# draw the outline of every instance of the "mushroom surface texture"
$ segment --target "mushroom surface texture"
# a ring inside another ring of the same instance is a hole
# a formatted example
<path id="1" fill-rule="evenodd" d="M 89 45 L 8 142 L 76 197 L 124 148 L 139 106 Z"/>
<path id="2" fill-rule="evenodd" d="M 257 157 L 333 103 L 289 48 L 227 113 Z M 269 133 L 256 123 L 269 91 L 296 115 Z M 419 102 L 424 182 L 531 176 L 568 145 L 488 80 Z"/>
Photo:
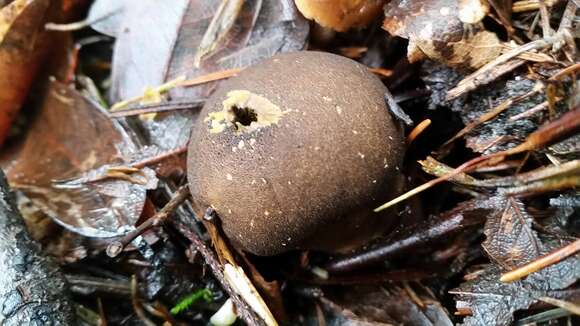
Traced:
<path id="1" fill-rule="evenodd" d="M 361 245 L 391 229 L 400 219 L 391 212 L 374 213 L 373 209 L 402 190 L 403 179 L 400 168 L 404 154 L 402 130 L 389 113 L 384 99 L 385 85 L 364 66 L 344 57 L 322 52 L 305 51 L 277 55 L 243 71 L 237 76 L 225 81 L 207 101 L 193 127 L 188 152 L 188 180 L 196 213 L 202 215 L 209 206 L 216 210 L 225 233 L 232 243 L 249 252 L 259 255 L 273 255 L 296 249 L 312 249 L 330 252 L 343 252 Z"/>

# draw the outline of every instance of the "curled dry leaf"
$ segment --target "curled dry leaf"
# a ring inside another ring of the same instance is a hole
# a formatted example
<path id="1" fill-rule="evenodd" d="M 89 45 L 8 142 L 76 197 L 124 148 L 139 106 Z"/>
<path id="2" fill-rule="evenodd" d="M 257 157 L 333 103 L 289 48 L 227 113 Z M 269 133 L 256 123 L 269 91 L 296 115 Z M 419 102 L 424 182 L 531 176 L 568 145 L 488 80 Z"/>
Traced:
<path id="1" fill-rule="evenodd" d="M 0 9 L 0 133 L 0 146 L 10 130 L 11 124 L 27 95 L 29 87 L 32 83 L 40 61 L 46 51 L 47 33 L 43 32 L 44 23 L 50 4 L 49 0 L 17 0 Z"/>
<path id="2" fill-rule="evenodd" d="M 407 56 L 410 62 L 416 62 L 426 57 L 454 68 L 466 70 L 477 69 L 501 54 L 502 46 L 497 36 L 493 33 L 476 26 L 470 26 L 468 30 L 461 18 L 465 15 L 459 6 L 457 0 L 415 0 L 407 1 L 395 0 L 385 5 L 385 19 L 382 27 L 393 35 L 409 39 L 409 43 Z"/>
<path id="3" fill-rule="evenodd" d="M 493 261 L 497 264 L 508 270 L 527 263 L 533 260 L 539 256 L 542 248 L 542 245 L 536 233 L 532 228 L 532 219 L 525 210 L 523 203 L 517 199 L 512 197 L 507 197 L 499 196 L 490 199 L 497 208 L 493 213 L 489 214 L 484 228 L 484 232 L 487 238 L 482 245 L 484 249 Z"/>
<path id="4" fill-rule="evenodd" d="M 194 68 L 194 62 L 202 41 L 219 6 L 220 1 L 177 0 L 172 2 L 147 0 L 126 8 L 122 24 L 116 43 L 113 61 L 113 75 L 112 98 L 114 102 L 141 95 L 146 87 L 159 85 L 166 81 L 184 76 L 188 79 L 220 71 L 249 66 L 280 52 L 298 51 L 305 46 L 309 29 L 307 21 L 301 17 L 291 1 L 246 1 L 237 16 L 225 15 L 223 23 L 234 23 L 226 34 L 218 38 L 211 51 L 202 56 L 199 68 Z M 150 144 L 166 150 L 180 147 L 187 142 L 192 118 L 196 113 L 182 109 L 180 113 L 159 114 L 152 120 L 142 121 Z M 171 90 L 169 94 L 170 98 L 205 99 L 216 86 L 216 81 L 195 87 L 182 87 Z"/>
<path id="5" fill-rule="evenodd" d="M 351 28 L 360 27 L 365 27 L 376 18 L 380 15 L 385 0 L 319 0 L 315 1 L 303 0 L 295 0 L 296 5 L 302 14 L 308 19 L 312 19 L 322 26 L 334 29 L 339 32 L 343 32 Z"/>
<path id="6" fill-rule="evenodd" d="M 146 168 L 128 177 L 145 183 L 140 184 L 118 179 L 108 179 L 92 182 L 80 182 L 76 180 L 58 183 L 54 181 L 79 177 L 83 173 L 99 168 L 106 164 L 127 164 L 126 160 L 136 149 L 129 136 L 116 122 L 109 119 L 104 111 L 74 90 L 54 80 L 48 88 L 39 114 L 30 127 L 25 140 L 18 152 L 17 157 L 7 168 L 7 173 L 10 183 L 16 188 L 24 192 L 33 202 L 58 223 L 73 231 L 89 237 L 109 237 L 121 234 L 134 225 L 140 215 L 144 202 L 146 189 L 156 187 L 156 178 L 153 172 Z"/>

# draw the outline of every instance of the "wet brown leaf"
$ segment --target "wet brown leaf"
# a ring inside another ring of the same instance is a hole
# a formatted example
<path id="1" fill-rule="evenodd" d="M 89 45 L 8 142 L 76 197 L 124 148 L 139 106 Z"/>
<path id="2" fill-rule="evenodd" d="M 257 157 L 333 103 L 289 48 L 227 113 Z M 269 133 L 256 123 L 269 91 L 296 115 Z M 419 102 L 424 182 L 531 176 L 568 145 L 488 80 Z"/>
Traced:
<path id="1" fill-rule="evenodd" d="M 58 223 L 73 231 L 89 237 L 108 237 L 121 234 L 133 227 L 141 212 L 144 202 L 146 189 L 156 186 L 156 178 L 152 170 L 146 168 L 132 176 L 136 180 L 148 181 L 144 184 L 138 184 L 118 179 L 109 179 L 92 182 L 83 182 L 76 178 L 85 173 L 97 173 L 96 169 L 106 169 L 107 165 L 125 164 L 136 148 L 129 136 L 116 122 L 109 119 L 103 110 L 80 95 L 77 91 L 58 82 L 52 81 L 45 95 L 40 112 L 30 127 L 24 142 L 18 151 L 17 157 L 6 169 L 9 180 L 13 187 L 23 191 L 35 204 Z M 55 180 L 67 180 L 59 183 Z"/>
<path id="2" fill-rule="evenodd" d="M 50 4 L 50 0 L 17 0 L 0 9 L 0 77 L 0 124 L 0 146 L 8 134 L 12 122 L 26 97 L 34 78 L 41 60 L 46 51 L 46 40 L 47 34 L 43 30 L 46 17 Z"/>

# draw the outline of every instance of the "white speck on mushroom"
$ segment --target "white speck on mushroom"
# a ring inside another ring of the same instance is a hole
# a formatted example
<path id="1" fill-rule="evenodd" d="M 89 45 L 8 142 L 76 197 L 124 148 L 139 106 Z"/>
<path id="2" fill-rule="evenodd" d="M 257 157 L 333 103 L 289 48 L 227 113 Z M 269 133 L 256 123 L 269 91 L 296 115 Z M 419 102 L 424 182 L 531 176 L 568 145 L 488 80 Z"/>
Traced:
<path id="1" fill-rule="evenodd" d="M 378 183 L 377 182 L 376 178 L 375 180 L 372 180 L 373 185 L 374 184 Z"/>
<path id="2" fill-rule="evenodd" d="M 322 96 L 322 99 L 327 102 L 331 102 L 332 100 L 333 99 L 327 96 Z"/>
<path id="3" fill-rule="evenodd" d="M 251 182 L 251 186 L 252 185 L 256 184 L 256 180 L 254 178 Z"/>
<path id="4" fill-rule="evenodd" d="M 358 133 L 358 131 L 356 130 L 352 130 L 353 134 L 357 135 Z"/>
<path id="5" fill-rule="evenodd" d="M 320 150 L 320 147 L 319 146 L 315 146 L 314 149 L 316 151 Z"/>
<path id="6" fill-rule="evenodd" d="M 249 141 L 250 145 L 252 145 L 253 146 L 256 142 L 257 141 L 253 138 L 252 137 Z"/>
<path id="7" fill-rule="evenodd" d="M 342 108 L 341 107 L 337 105 L 336 107 L 335 107 L 337 112 L 339 115 L 342 114 Z"/>
<path id="8" fill-rule="evenodd" d="M 291 185 L 293 183 L 290 181 L 288 181 L 288 185 Z"/>
<path id="9" fill-rule="evenodd" d="M 232 147 L 232 152 L 234 152 L 234 154 L 237 150 L 237 148 L 236 147 Z"/>
<path id="10" fill-rule="evenodd" d="M 231 214 L 232 212 L 232 210 L 230 209 L 228 209 L 228 214 Z"/>
<path id="11" fill-rule="evenodd" d="M 365 157 L 365 155 L 359 152 L 357 153 L 361 158 L 362 159 L 366 158 Z"/>
<path id="12" fill-rule="evenodd" d="M 449 15 L 450 11 L 450 8 L 446 7 L 442 7 L 440 10 L 440 14 L 444 16 L 445 16 Z"/>
<path id="13" fill-rule="evenodd" d="M 250 222 L 250 227 L 253 228 L 254 226 L 255 221 L 253 218 Z"/>
<path id="14" fill-rule="evenodd" d="M 392 136 L 388 136 L 389 140 L 393 140 L 393 137 Z"/>
<path id="15" fill-rule="evenodd" d="M 242 149 L 244 148 L 245 144 L 243 140 L 240 140 L 240 141 L 237 146 L 237 148 L 241 150 Z"/>
<path id="16" fill-rule="evenodd" d="M 271 215 L 270 214 L 269 211 L 265 210 L 267 211 L 264 211 L 264 215 L 267 216 Z"/>
<path id="17" fill-rule="evenodd" d="M 265 185 L 267 182 L 265 178 L 261 178 L 262 181 Z"/>
<path id="18" fill-rule="evenodd" d="M 233 176 L 232 175 L 228 173 L 226 176 L 226 179 L 230 181 L 234 180 L 233 179 Z"/>

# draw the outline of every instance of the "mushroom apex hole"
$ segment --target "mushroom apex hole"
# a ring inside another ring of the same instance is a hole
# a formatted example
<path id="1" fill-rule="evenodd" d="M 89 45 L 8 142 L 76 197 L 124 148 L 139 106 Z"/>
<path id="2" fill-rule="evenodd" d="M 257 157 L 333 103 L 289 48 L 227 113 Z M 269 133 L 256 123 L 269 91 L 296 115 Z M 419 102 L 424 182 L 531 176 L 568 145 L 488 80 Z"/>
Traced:
<path id="1" fill-rule="evenodd" d="M 234 120 L 232 121 L 234 124 L 238 123 L 244 126 L 249 126 L 253 122 L 257 122 L 258 120 L 258 115 L 254 109 L 247 107 L 243 107 L 236 105 L 231 106 L 231 110 L 234 116 Z"/>

